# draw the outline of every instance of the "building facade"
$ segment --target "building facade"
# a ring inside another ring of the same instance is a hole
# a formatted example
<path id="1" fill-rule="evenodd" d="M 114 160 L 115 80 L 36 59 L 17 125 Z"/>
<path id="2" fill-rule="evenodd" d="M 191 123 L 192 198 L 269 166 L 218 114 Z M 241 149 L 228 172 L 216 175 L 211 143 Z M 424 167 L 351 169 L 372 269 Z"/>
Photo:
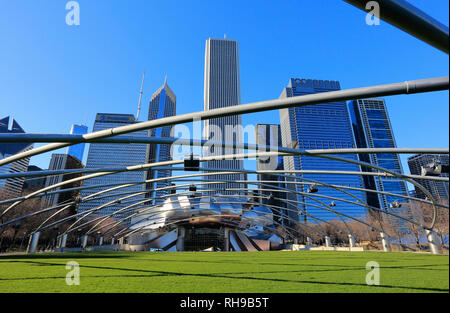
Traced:
<path id="1" fill-rule="evenodd" d="M 206 40 L 205 57 L 204 98 L 204 111 L 234 106 L 241 104 L 239 59 L 239 46 L 237 41 L 226 39 L 210 39 Z M 238 143 L 243 143 L 242 132 L 242 119 L 240 115 L 226 117 L 209 119 L 204 121 L 203 136 L 205 140 L 209 140 L 217 142 Z M 202 164 L 208 168 L 226 170 L 243 170 L 243 160 L 229 159 L 227 160 L 213 160 Z M 233 147 L 227 148 L 217 145 L 216 146 L 206 147 L 203 151 L 203 156 L 216 156 L 241 153 L 240 149 Z M 240 193 L 229 189 L 234 188 L 241 188 L 242 184 L 229 182 L 225 184 L 210 184 L 208 188 L 217 189 L 220 194 L 230 195 Z M 222 180 L 233 181 L 242 180 L 243 174 L 229 174 L 227 175 L 218 175 L 206 176 L 204 180 L 211 181 L 218 181 Z"/>
<path id="2" fill-rule="evenodd" d="M 372 99 L 353 100 L 349 103 L 349 107 L 358 148 L 395 148 L 397 147 L 392 127 L 384 99 L 376 98 Z M 366 176 L 365 183 L 367 188 L 407 196 L 408 190 L 405 182 L 400 179 L 385 177 L 378 177 Z M 399 174 L 404 174 L 399 156 L 396 154 L 385 154 L 360 154 L 361 161 L 381 167 Z M 368 193 L 368 200 L 370 205 L 385 210 L 390 210 L 390 204 L 395 201 L 404 202 L 404 199 L 389 195 L 384 195 L 380 194 L 374 198 L 375 193 Z M 371 168 L 363 168 L 364 171 L 371 171 Z"/>
<path id="3" fill-rule="evenodd" d="M 17 178 L 10 178 L 0 179 L 0 193 L 7 197 L 17 197 L 21 195 L 25 178 L 19 177 Z M 0 143 L 0 160 L 25 151 L 31 150 L 33 148 L 33 144 L 27 143 Z M 5 174 L 13 174 L 27 171 L 29 163 L 29 158 L 25 158 L 2 166 L 0 166 L 0 175 Z M 7 117 L 0 119 L 0 133 L 8 133 L 12 134 L 16 133 L 26 133 L 16 120 L 12 119 L 8 116 Z"/>
<path id="4" fill-rule="evenodd" d="M 74 157 L 75 157 L 83 163 L 83 159 L 85 147 L 85 143 L 80 143 L 80 144 L 69 146 L 66 153 Z M 71 128 L 70 134 L 75 135 L 83 135 L 88 133 L 88 127 L 83 125 L 79 125 L 73 124 Z"/>
<path id="5" fill-rule="evenodd" d="M 257 187 L 260 189 L 259 195 L 265 197 L 260 202 L 263 204 L 273 205 L 272 209 L 274 221 L 281 224 L 290 216 L 291 211 L 285 209 L 289 206 L 287 206 L 286 195 L 287 197 L 285 179 L 283 176 L 278 176 L 275 174 L 269 174 L 263 173 L 258 175 L 258 181 L 262 184 Z M 255 130 L 256 145 L 261 146 L 282 146 L 281 132 L 281 128 L 279 124 L 257 124 Z M 264 158 L 259 158 L 256 162 L 256 167 L 257 171 L 265 171 L 282 170 L 284 169 L 283 158 L 282 156 L 272 156 Z M 279 189 L 279 191 L 271 190 L 269 189 Z"/>
<path id="6" fill-rule="evenodd" d="M 449 165 L 449 155 L 443 154 L 425 154 L 421 155 L 415 155 L 408 158 L 408 164 L 411 174 L 416 175 L 421 175 L 421 167 L 426 167 L 434 163 L 434 164 Z M 415 180 L 424 187 L 427 191 L 431 193 L 433 197 L 439 201 L 449 201 L 449 182 L 426 180 Z M 415 186 L 415 191 L 416 197 L 420 198 L 425 199 L 426 197 L 425 193 L 421 190 Z M 439 176 L 442 177 L 449 177 L 448 173 L 444 173 Z"/>
<path id="7" fill-rule="evenodd" d="M 127 144 L 91 143 L 89 148 L 86 165 L 86 169 L 92 169 L 130 166 L 146 163 L 146 144 L 133 143 Z M 128 172 L 122 172 L 93 178 L 83 181 L 83 187 L 91 187 L 88 189 L 83 189 L 81 194 L 82 198 L 114 186 L 134 182 L 143 182 L 146 175 L 141 171 L 132 171 Z M 98 113 L 95 120 L 93 130 L 94 132 L 136 123 L 134 115 L 130 114 L 122 114 Z M 143 183 L 109 192 L 105 194 L 112 196 L 85 202 L 81 202 L 78 208 L 78 212 L 83 212 L 97 207 L 117 198 L 112 195 L 135 192 L 138 193 L 143 191 Z M 93 213 L 93 215 L 105 215 L 113 213 L 127 206 L 127 202 L 123 202 L 113 204 Z M 127 136 L 147 137 L 149 133 L 146 130 L 127 134 Z M 138 201 L 145 198 L 142 194 L 129 199 L 128 201 Z M 129 212 L 116 214 L 112 217 L 119 218 L 123 218 L 129 215 Z M 99 187 L 102 185 L 110 185 L 110 187 Z"/>
<path id="8" fill-rule="evenodd" d="M 45 187 L 46 178 L 44 177 L 35 177 L 33 178 L 29 178 L 24 181 L 23 188 L 23 192 L 28 193 L 30 193 L 36 191 Z M 37 172 L 42 171 L 42 169 L 34 165 L 29 165 L 27 171 L 28 172 Z"/>
<path id="9" fill-rule="evenodd" d="M 373 98 L 369 99 L 360 99 L 349 102 L 349 110 L 351 115 L 352 123 L 358 148 L 395 148 L 397 147 L 392 127 L 384 99 L 380 98 Z M 365 188 L 399 195 L 408 196 L 408 191 L 406 183 L 401 179 L 391 177 L 363 176 Z M 367 201 L 370 206 L 381 209 L 386 212 L 391 212 L 404 217 L 409 217 L 409 211 L 406 204 L 399 207 L 393 206 L 394 201 L 401 203 L 408 202 L 403 198 L 397 197 L 393 195 L 379 194 L 367 192 Z M 396 154 L 383 153 L 381 154 L 360 154 L 359 156 L 361 161 L 392 171 L 399 174 L 404 174 L 399 156 Z M 401 229 L 405 222 L 397 218 L 391 217 L 391 222 L 397 229 Z M 374 171 L 368 167 L 362 167 L 362 171 L 371 172 Z"/>
<path id="10" fill-rule="evenodd" d="M 82 162 L 77 158 L 71 155 L 67 154 L 52 154 L 52 156 L 49 165 L 49 170 L 81 169 L 83 166 Z M 76 197 L 79 193 L 79 191 L 68 191 L 66 192 L 56 193 L 48 195 L 42 199 L 43 205 L 48 206 L 55 206 L 60 203 L 67 201 L 74 201 Z M 59 175 L 55 175 L 46 177 L 45 182 L 45 187 L 47 187 L 78 177 L 82 176 L 82 174 L 78 174 L 74 173 L 74 174 Z M 81 186 L 81 182 L 76 182 L 62 186 L 62 189 L 68 189 L 77 187 Z M 52 191 L 61 190 L 60 186 L 57 188 L 50 190 Z"/>
<path id="11" fill-rule="evenodd" d="M 283 146 L 305 150 L 318 149 L 356 148 L 348 110 L 346 102 L 333 102 L 335 103 L 317 104 L 280 110 L 280 116 Z M 328 197 L 340 198 L 349 201 L 356 202 L 355 197 L 365 202 L 366 198 L 365 194 L 359 191 L 345 190 L 354 196 L 351 196 L 333 188 L 318 185 L 318 192 L 308 194 L 308 187 L 316 181 L 328 184 L 359 188 L 363 187 L 363 182 L 359 175 L 324 174 L 296 173 L 295 175 L 306 184 L 296 186 L 296 192 L 305 194 L 297 196 L 298 206 L 301 214 L 303 210 L 307 213 L 324 220 L 339 220 L 338 216 L 329 209 L 354 217 L 361 217 L 367 214 L 366 208 L 358 205 L 316 196 L 321 195 Z M 284 157 L 285 170 L 290 171 L 314 170 L 335 171 L 347 171 L 360 172 L 360 167 L 354 164 L 310 156 L 301 155 Z M 304 79 L 292 78 L 287 86 L 283 91 L 280 98 L 285 98 L 331 91 L 340 90 L 340 85 L 338 81 Z M 351 160 L 358 160 L 358 156 L 353 154 L 339 155 L 339 157 Z M 313 220 L 305 213 L 301 219 L 305 222 Z"/>
<path id="12" fill-rule="evenodd" d="M 154 120 L 177 115 L 176 114 L 176 96 L 167 83 L 167 77 L 163 85 L 152 95 L 149 106 L 148 120 Z M 154 163 L 172 160 L 172 145 L 166 144 L 152 144 L 147 145 L 146 156 L 147 163 Z M 174 137 L 174 126 L 172 125 L 162 127 L 148 130 L 148 137 Z M 153 179 L 166 178 L 171 176 L 171 171 L 167 170 L 150 170 L 147 174 L 147 179 Z M 166 187 L 170 185 L 170 181 L 164 180 L 147 184 L 147 189 L 154 189 Z M 166 191 L 156 191 L 148 194 L 149 197 L 155 197 L 155 203 L 159 203 L 164 201 L 164 199 L 159 198 L 169 192 Z"/>

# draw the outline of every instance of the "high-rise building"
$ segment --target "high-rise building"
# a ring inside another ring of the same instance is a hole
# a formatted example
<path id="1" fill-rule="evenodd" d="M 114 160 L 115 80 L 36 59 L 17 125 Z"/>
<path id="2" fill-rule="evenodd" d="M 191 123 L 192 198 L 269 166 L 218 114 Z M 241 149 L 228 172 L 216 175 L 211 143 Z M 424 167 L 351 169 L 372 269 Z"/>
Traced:
<path id="1" fill-rule="evenodd" d="M 280 110 L 280 116 L 283 146 L 307 150 L 314 149 L 355 148 L 355 142 L 346 101 L 329 103 L 311 105 Z M 314 196 L 319 194 L 324 196 L 333 197 L 355 202 L 357 201 L 354 197 L 329 187 L 317 186 L 318 191 L 307 195 L 310 181 L 304 180 L 305 185 L 297 185 L 297 191 L 307 194 L 306 196 L 298 196 L 297 201 L 305 204 L 299 204 L 300 210 L 306 210 L 306 213 L 325 220 L 339 220 L 338 216 L 328 210 L 316 207 L 328 205 L 328 209 L 332 209 L 353 217 L 360 217 L 367 214 L 365 207 L 345 202 Z M 284 165 L 286 171 L 305 170 L 344 171 L 360 172 L 360 167 L 354 164 L 310 156 L 298 155 L 284 157 Z M 331 91 L 340 90 L 340 85 L 338 81 L 303 79 L 292 78 L 287 86 L 283 91 L 280 98 L 285 98 Z M 319 181 L 327 184 L 361 188 L 363 184 L 361 177 L 357 175 L 325 174 L 311 174 L 296 174 L 297 178 Z M 365 202 L 366 198 L 364 193 L 359 191 L 345 190 Z M 347 154 L 338 156 L 352 160 L 358 160 L 358 156 L 353 154 Z M 302 219 L 306 221 L 312 220 L 305 214 Z M 313 197 L 319 201 L 314 201 L 309 197 Z"/>
<path id="2" fill-rule="evenodd" d="M 153 95 L 152 95 L 149 106 L 148 120 L 154 120 L 177 115 L 176 114 L 176 96 L 167 83 L 167 76 L 164 83 Z M 146 159 L 148 163 L 154 163 L 172 160 L 172 145 L 166 144 L 151 144 L 147 146 L 146 155 L 147 153 Z M 172 125 L 162 127 L 148 130 L 148 135 L 151 137 L 173 137 L 174 133 L 174 126 Z M 150 170 L 147 175 L 147 179 L 171 177 L 171 171 L 167 170 Z M 166 187 L 170 185 L 170 181 L 157 181 L 159 182 L 147 184 L 147 189 L 160 188 Z M 155 193 L 150 193 L 150 196 L 158 198 L 168 192 L 166 191 L 158 191 Z M 154 203 L 159 203 L 164 201 L 164 199 L 156 199 Z"/>
<path id="3" fill-rule="evenodd" d="M 52 154 L 49 166 L 49 170 L 81 169 L 83 166 L 82 162 L 77 158 L 71 155 L 67 154 Z M 73 201 L 79 193 L 79 191 L 67 191 L 65 192 L 57 193 L 48 195 L 42 199 L 43 204 L 47 206 L 55 206 L 60 203 L 62 203 L 69 200 Z M 75 174 L 58 175 L 48 176 L 45 181 L 45 187 L 49 187 L 58 183 L 82 176 L 82 174 L 73 173 Z M 62 189 L 69 189 L 81 186 L 81 182 L 74 182 L 63 186 Z M 62 188 L 58 187 L 50 191 L 56 191 Z"/>
<path id="4" fill-rule="evenodd" d="M 431 164 L 442 165 L 449 165 L 449 155 L 445 154 L 425 154 L 421 155 L 415 155 L 408 158 L 408 164 L 411 174 L 416 175 L 421 175 L 421 167 L 426 167 Z M 419 179 L 415 180 L 424 187 L 435 199 L 449 201 L 449 183 L 441 181 L 423 180 Z M 425 193 L 421 190 L 415 186 L 415 191 L 416 197 L 420 198 L 425 199 L 426 197 Z M 439 176 L 444 177 L 449 177 L 448 173 L 444 173 Z"/>
<path id="5" fill-rule="evenodd" d="M 19 177 L 17 178 L 12 178 L 0 179 L 0 193 L 8 197 L 17 197 L 21 194 L 25 178 Z M 27 143 L 0 143 L 0 160 L 25 151 L 31 150 L 33 148 L 33 144 Z M 11 174 L 21 172 L 26 172 L 27 170 L 30 158 L 25 158 L 0 167 L 0 174 Z M 25 132 L 15 119 L 10 119 L 8 115 L 7 117 L 0 119 L 0 133 L 25 133 Z"/>
<path id="6" fill-rule="evenodd" d="M 239 60 L 239 49 L 238 42 L 234 40 L 224 39 L 210 39 L 206 40 L 205 57 L 204 98 L 204 110 L 206 111 L 214 109 L 235 106 L 241 104 Z M 240 115 L 209 119 L 204 121 L 204 139 L 217 142 L 238 143 L 242 143 L 242 119 Z M 212 168 L 224 170 L 239 170 L 243 169 L 243 161 L 236 159 L 230 160 L 214 160 L 203 163 L 208 168 Z M 236 154 L 242 151 L 234 147 L 227 148 L 218 146 L 212 146 L 204 149 L 203 156 L 218 156 L 226 154 Z M 218 189 L 219 193 L 229 195 L 239 193 L 228 189 L 243 187 L 238 183 L 228 183 L 224 184 L 211 184 L 207 188 Z M 215 181 L 226 180 L 231 181 L 242 180 L 243 175 L 239 174 L 230 174 L 228 175 L 218 175 L 206 176 L 204 180 L 211 181 Z"/>
<path id="7" fill-rule="evenodd" d="M 349 103 L 349 108 L 358 148 L 396 148 L 396 142 L 384 99 L 378 98 L 354 100 Z M 386 177 L 381 177 L 365 176 L 364 181 L 367 188 L 371 189 L 408 196 L 408 190 L 405 182 L 401 179 Z M 397 154 L 384 154 L 360 154 L 360 160 L 389 170 L 399 174 L 403 174 L 401 162 Z M 405 200 L 394 196 L 373 193 L 367 193 L 368 203 L 372 206 L 386 210 L 391 210 L 390 205 L 395 201 L 401 202 Z M 364 171 L 373 171 L 369 168 L 363 168 Z"/>
<path id="8" fill-rule="evenodd" d="M 290 216 L 288 211 L 281 208 L 287 208 L 285 184 L 285 180 L 283 176 L 279 176 L 272 174 L 263 174 L 258 174 L 258 181 L 262 184 L 259 185 L 260 195 L 261 196 L 267 197 L 262 199 L 261 203 L 272 205 L 276 208 L 270 208 L 274 214 L 274 221 L 278 223 L 282 223 L 285 216 Z M 255 130 L 256 145 L 261 146 L 282 146 L 281 132 L 281 128 L 279 124 L 257 124 Z M 272 156 L 268 157 L 262 157 L 257 160 L 256 167 L 257 171 L 283 170 L 284 168 L 282 156 Z M 279 191 L 269 191 L 266 189 L 279 189 Z"/>
<path id="9" fill-rule="evenodd" d="M 80 144 L 69 146 L 66 153 L 70 155 L 75 157 L 82 162 L 83 160 L 84 151 L 85 147 L 85 143 L 80 143 Z M 88 127 L 83 125 L 79 125 L 73 124 L 71 128 L 70 134 L 77 135 L 82 135 L 87 134 L 88 130 Z"/>
<path id="10" fill-rule="evenodd" d="M 380 98 L 354 100 L 349 103 L 349 109 L 351 117 L 353 129 L 355 134 L 356 142 L 358 148 L 397 148 L 396 143 L 392 127 L 384 99 Z M 408 192 L 406 183 L 401 179 L 391 177 L 363 176 L 365 188 L 369 189 L 407 196 Z M 409 213 L 406 205 L 399 207 L 393 206 L 394 201 L 401 202 L 406 202 L 406 199 L 389 195 L 367 192 L 367 200 L 369 205 L 387 212 L 391 212 L 401 216 L 408 217 Z M 382 153 L 384 154 L 360 154 L 359 157 L 361 161 L 384 168 L 399 174 L 403 174 L 401 162 L 397 154 Z M 392 225 L 401 228 L 406 223 L 397 218 L 391 218 Z M 361 167 L 364 172 L 372 172 L 372 169 L 368 167 Z"/>
<path id="11" fill-rule="evenodd" d="M 46 179 L 45 177 L 36 177 L 32 178 L 29 178 L 25 179 L 23 186 L 23 192 L 28 193 L 30 193 L 36 191 L 45 187 L 45 183 Z M 27 172 L 38 172 L 43 170 L 39 167 L 34 165 L 29 165 L 31 166 L 28 166 Z"/>
<path id="12" fill-rule="evenodd" d="M 134 143 L 124 144 L 102 143 L 91 143 L 89 149 L 86 165 L 86 169 L 92 169 L 130 166 L 146 163 L 146 144 Z M 98 185 L 113 184 L 124 184 L 132 182 L 143 182 L 145 175 L 142 171 L 129 171 L 88 179 L 83 182 L 83 187 L 93 187 L 82 191 L 82 198 L 110 187 L 94 187 Z M 94 132 L 136 123 L 134 115 L 130 114 L 122 114 L 98 113 L 93 128 Z M 143 191 L 143 185 L 139 184 L 107 193 L 110 197 L 80 203 L 78 211 L 83 212 L 101 205 L 118 198 L 114 195 L 126 193 L 139 192 Z M 92 214 L 97 215 L 106 215 L 114 212 L 128 205 L 125 201 L 106 207 Z M 147 137 L 148 135 L 147 129 L 129 134 L 126 136 Z M 138 201 L 144 199 L 144 195 L 139 195 L 126 201 Z M 130 213 L 118 214 L 113 217 L 120 218 L 127 217 Z"/>

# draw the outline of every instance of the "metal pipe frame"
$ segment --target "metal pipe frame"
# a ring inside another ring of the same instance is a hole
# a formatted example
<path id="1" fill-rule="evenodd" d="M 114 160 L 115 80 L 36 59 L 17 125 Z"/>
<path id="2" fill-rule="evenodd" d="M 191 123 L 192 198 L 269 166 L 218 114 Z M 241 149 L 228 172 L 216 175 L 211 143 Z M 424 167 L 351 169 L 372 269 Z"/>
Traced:
<path id="1" fill-rule="evenodd" d="M 185 175 L 181 177 L 194 176 L 198 176 L 209 175 L 207 174 L 197 174 L 193 175 Z M 125 187 L 130 186 L 130 184 L 126 184 L 118 187 L 112 188 L 113 189 L 121 188 Z M 158 179 L 161 180 L 172 179 L 176 177 L 172 177 L 170 178 Z M 335 200 L 339 201 L 342 199 L 335 198 Z M 106 191 L 100 191 L 102 192 L 97 193 L 97 195 L 104 192 Z M 139 192 L 138 194 L 146 193 L 147 191 L 145 192 Z M 117 198 L 115 201 L 111 201 L 111 203 L 117 202 Z M 212 173 L 210 174 L 217 175 L 217 173 L 216 173 Z M 167 187 L 165 187 L 161 189 L 167 189 Z M 249 173 L 252 171 L 245 171 Z M 88 196 L 91 197 L 95 195 L 93 195 Z M 318 182 L 316 183 L 323 184 L 319 182 Z M 110 195 L 109 195 L 106 197 L 110 197 Z M 140 183 L 144 183 L 146 182 L 142 182 Z M 292 182 L 288 182 L 286 183 L 290 183 Z M 364 202 L 360 201 L 361 202 L 363 203 Z M 226 171 L 225 173 L 227 173 Z M 278 174 L 277 176 L 279 176 Z M 334 185 L 333 187 L 335 187 Z M 109 190 L 105 190 L 107 191 Z M 375 207 L 374 209 L 376 209 Z"/>
<path id="2" fill-rule="evenodd" d="M 299 96 L 295 97 L 257 102 L 229 107 L 191 113 L 138 123 L 95 132 L 83 135 L 84 142 L 89 142 L 93 140 L 111 137 L 124 134 L 161 127 L 222 117 L 282 109 L 292 107 L 297 107 L 316 104 L 361 99 L 375 97 L 389 96 L 403 94 L 409 94 L 445 90 L 449 89 L 449 77 L 439 77 L 434 78 L 408 81 L 402 83 L 398 83 L 334 91 Z M 47 145 L 14 155 L 0 160 L 0 167 L 23 158 L 66 147 L 76 144 L 77 143 L 53 143 Z"/>
<path id="3" fill-rule="evenodd" d="M 409 3 L 403 0 L 377 0 L 379 7 L 380 14 L 379 18 L 406 32 L 415 37 L 448 54 L 449 54 L 449 31 L 447 27 Z M 343 0 L 346 2 L 364 11 L 366 11 L 367 4 L 370 0 Z"/>
<path id="4" fill-rule="evenodd" d="M 398 83 L 305 95 L 289 98 L 264 101 L 158 119 L 91 133 L 79 136 L 33 134 L 7 135 L 0 135 L 0 142 L 53 142 L 47 145 L 14 155 L 0 160 L 0 166 L 25 158 L 84 142 L 106 142 L 113 143 L 136 142 L 143 139 L 147 143 L 161 143 L 165 141 L 172 144 L 209 145 L 201 140 L 191 140 L 176 138 L 152 138 L 138 139 L 131 136 L 113 137 L 160 127 L 229 116 L 341 101 L 406 94 L 429 92 L 449 89 L 449 77 L 438 77 L 429 79 L 415 80 Z M 318 208 L 334 210 L 314 197 L 336 200 L 359 205 L 397 217 L 426 229 L 433 229 L 436 220 L 437 206 L 441 207 L 427 190 L 413 179 L 429 179 L 430 177 L 403 175 L 365 162 L 332 156 L 336 154 L 383 153 L 412 153 L 413 149 L 354 149 L 300 150 L 281 147 L 272 147 L 243 144 L 242 149 L 259 151 L 262 147 L 266 152 L 205 157 L 199 161 L 252 158 L 258 159 L 263 156 L 284 156 L 307 155 L 364 166 L 377 171 L 368 173 L 361 172 L 349 173 L 355 175 L 376 175 L 399 178 L 414 185 L 427 195 L 434 209 L 433 219 L 429 228 L 416 222 L 376 208 L 372 208 L 340 186 L 333 185 L 306 179 L 298 175 L 300 171 L 283 171 L 281 175 L 271 170 L 272 175 L 289 177 L 295 181 L 284 181 L 283 183 L 305 184 L 314 182 L 355 197 L 358 202 L 317 194 L 312 195 L 284 188 L 268 189 L 259 188 L 258 191 L 269 190 L 297 194 L 319 203 Z M 403 0 L 378 0 L 382 12 L 380 18 L 392 24 L 448 54 L 449 50 L 449 29 Z M 0 218 L 21 202 L 34 197 L 45 196 L 48 191 L 70 183 L 126 171 L 147 170 L 180 164 L 184 161 L 168 161 L 120 168 L 98 169 L 84 169 L 76 172 L 81 173 L 94 173 L 49 186 L 23 197 L 0 202 L 0 204 L 13 203 L 0 214 Z M 81 215 L 82 217 L 66 229 L 65 234 L 73 229 L 79 221 L 106 206 L 128 199 L 136 197 L 136 193 L 113 200 L 83 213 L 78 213 L 44 226 L 51 219 L 78 201 L 74 201 L 48 208 L 14 219 L 15 221 L 51 211 L 58 210 L 37 227 L 36 232 Z M 65 171 L 46 171 L 42 173 L 21 173 L 10 175 L 1 175 L 0 178 L 48 176 L 65 174 Z M 122 184 L 93 194 L 79 200 L 86 201 L 101 198 L 101 194 L 138 184 L 147 183 L 141 182 Z M 145 199 L 140 201 L 133 200 L 126 210 L 139 210 L 135 214 L 140 214 L 146 210 L 155 210 L 160 204 L 142 208 L 138 206 L 150 201 Z M 364 0 L 344 0 L 349 3 L 364 10 L 368 1 Z M 246 184 L 274 187 L 260 182 L 242 181 Z M 184 178 L 219 174 L 215 172 L 198 175 L 184 175 Z M 248 192 L 255 189 L 248 188 L 232 188 L 239 192 Z M 422 149 L 421 153 L 426 150 L 441 153 L 449 153 L 440 149 Z M 230 171 L 226 172 L 263 173 L 267 171 Z M 346 226 L 343 213 L 335 212 L 343 221 Z M 130 224 L 115 234 L 117 235 L 131 227 Z M 216 183 L 226 183 L 226 180 L 217 182 L 206 182 L 205 185 Z M 1 228 L 13 222 L 9 221 L 0 225 Z M 225 146 L 238 146 L 234 143 L 225 143 Z M 175 177 L 168 177 L 167 181 L 177 180 Z M 93 231 L 100 222 L 89 229 Z M 355 190 L 364 190 L 364 188 L 351 188 Z M 305 204 L 297 201 L 288 200 L 300 204 Z M 369 228 L 375 226 L 365 223 Z M 285 224 L 283 229 L 289 233 Z M 401 198 L 402 195 L 390 194 Z M 63 192 L 68 190 L 61 190 L 53 193 Z M 320 225 L 315 218 L 311 216 L 318 225 Z M 360 222 L 364 222 L 349 216 L 347 216 Z M 407 199 L 422 200 L 411 197 Z M 285 175 L 289 172 L 295 175 Z M 147 190 L 137 194 L 147 193 Z M 288 209 L 279 207 L 282 211 Z M 118 195 L 104 195 L 109 197 Z M 269 207 L 277 207 L 264 204 Z M 321 232 L 315 228 L 315 232 Z M 431 178 L 437 180 L 448 180 Z"/>

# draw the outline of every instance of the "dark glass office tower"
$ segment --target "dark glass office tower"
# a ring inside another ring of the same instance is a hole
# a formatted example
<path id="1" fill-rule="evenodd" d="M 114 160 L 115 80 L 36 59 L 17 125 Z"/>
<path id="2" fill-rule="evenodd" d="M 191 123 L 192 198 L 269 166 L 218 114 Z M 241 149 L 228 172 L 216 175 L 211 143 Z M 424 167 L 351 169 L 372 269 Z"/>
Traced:
<path id="1" fill-rule="evenodd" d="M 210 39 L 206 40 L 205 59 L 204 94 L 204 110 L 206 111 L 218 108 L 222 108 L 241 104 L 239 62 L 239 49 L 238 42 L 234 40 L 224 39 Z M 204 139 L 219 142 L 238 143 L 242 143 L 242 120 L 240 115 L 211 119 L 204 121 Z M 243 169 L 243 160 L 215 160 L 203 163 L 207 168 L 228 169 L 239 170 Z M 204 149 L 203 156 L 219 156 L 225 154 L 234 154 L 242 152 L 237 148 L 209 147 Z M 230 195 L 239 193 L 228 189 L 243 187 L 238 183 L 227 183 L 225 184 L 211 184 L 206 188 L 214 188 L 219 190 L 219 193 Z M 242 180 L 243 175 L 239 174 L 231 174 L 227 175 L 220 175 L 206 176 L 205 180 L 209 181 L 226 180 L 233 181 Z"/>
<path id="2" fill-rule="evenodd" d="M 350 110 L 358 148 L 396 148 L 396 144 L 395 139 L 384 99 L 373 99 L 355 100 L 350 102 Z M 382 167 L 397 173 L 403 174 L 401 163 L 397 154 L 361 154 L 360 159 L 365 162 Z M 372 187 L 375 183 L 376 190 L 395 193 L 403 195 L 407 195 L 407 189 L 406 185 L 402 180 L 383 177 L 367 177 L 366 187 Z M 402 201 L 401 198 L 383 195 L 377 196 L 379 205 L 376 200 L 371 203 L 375 206 L 385 209 L 389 209 L 389 204 L 396 200 Z M 366 172 L 371 170 L 365 168 Z"/>
<path id="3" fill-rule="evenodd" d="M 167 76 L 164 83 L 152 96 L 149 106 L 148 120 L 154 120 L 177 115 L 176 114 L 176 97 L 174 93 L 167 84 Z M 166 144 L 152 144 L 147 145 L 146 156 L 147 163 L 154 163 L 172 160 L 172 145 Z M 149 130 L 147 134 L 151 137 L 173 137 L 174 131 L 174 125 L 170 125 L 159 128 Z M 153 179 L 171 177 L 171 171 L 167 170 L 150 170 L 147 174 L 147 179 Z M 165 180 L 147 184 L 147 189 L 163 188 L 170 185 L 169 181 Z M 168 191 L 158 191 L 155 193 L 149 193 L 148 197 L 159 197 L 168 193 Z M 164 199 L 160 200 L 158 199 L 154 202 L 157 203 L 164 201 Z"/>
<path id="4" fill-rule="evenodd" d="M 317 149 L 328 149 L 355 148 L 355 143 L 348 110 L 346 102 L 336 102 L 332 103 L 319 104 L 280 110 L 280 116 L 283 146 L 306 150 Z M 318 186 L 318 191 L 314 193 L 307 193 L 310 181 L 304 180 L 305 185 L 297 185 L 296 190 L 301 193 L 306 193 L 306 196 L 298 195 L 297 199 L 300 212 L 305 209 L 307 213 L 325 220 L 339 220 L 338 216 L 329 210 L 329 208 L 353 217 L 359 217 L 367 215 L 366 207 L 342 201 L 337 201 L 325 197 L 334 197 L 354 202 L 358 201 L 354 197 L 330 187 Z M 347 171 L 360 172 L 359 165 L 315 157 L 302 155 L 284 157 L 285 170 L 299 171 L 306 170 L 339 171 Z M 340 90 L 340 85 L 338 81 L 303 79 L 292 78 L 287 86 L 283 91 L 280 98 L 292 97 L 331 91 Z M 323 182 L 327 184 L 361 188 L 364 184 L 359 175 L 325 174 L 297 173 L 296 177 L 312 180 Z M 359 191 L 345 190 L 362 201 L 366 202 L 365 194 Z M 352 160 L 358 160 L 358 156 L 353 154 L 338 156 Z M 308 221 L 313 221 L 305 214 L 301 220 Z M 325 198 L 316 196 L 322 194 Z"/>
<path id="5" fill-rule="evenodd" d="M 396 142 L 384 99 L 378 98 L 356 100 L 349 102 L 349 108 L 351 115 L 352 123 L 358 148 L 396 148 Z M 408 195 L 406 183 L 400 179 L 388 177 L 384 177 L 364 176 L 365 188 L 374 190 L 403 195 Z M 392 154 L 384 153 L 382 154 L 360 154 L 361 161 L 381 167 L 400 174 L 403 174 L 401 162 L 397 154 Z M 404 211 L 406 206 L 398 208 L 392 207 L 393 201 L 405 202 L 405 199 L 389 195 L 367 192 L 368 205 L 404 216 L 409 213 Z M 401 220 L 395 219 L 395 224 L 398 226 L 405 224 Z M 363 171 L 373 171 L 369 168 L 363 167 Z"/>

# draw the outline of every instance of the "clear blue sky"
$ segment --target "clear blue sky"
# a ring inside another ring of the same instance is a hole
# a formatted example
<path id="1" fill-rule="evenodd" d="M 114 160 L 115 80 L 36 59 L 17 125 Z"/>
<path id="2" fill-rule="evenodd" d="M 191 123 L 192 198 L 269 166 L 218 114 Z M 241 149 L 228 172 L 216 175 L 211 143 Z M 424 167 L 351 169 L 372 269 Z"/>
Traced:
<path id="1" fill-rule="evenodd" d="M 167 73 L 169 84 L 177 96 L 177 114 L 203 110 L 203 85 L 205 40 L 210 37 L 222 38 L 224 34 L 239 41 L 242 103 L 278 98 L 291 77 L 339 80 L 343 89 L 448 75 L 449 60 L 447 55 L 382 21 L 380 26 L 366 26 L 365 13 L 340 0 L 237 1 L 197 0 L 184 1 L 116 0 L 80 0 L 80 26 L 69 26 L 65 24 L 66 0 L 0 0 L 0 118 L 9 115 L 15 118 L 28 133 L 68 133 L 73 122 L 86 124 L 91 132 L 95 114 L 99 112 L 136 114 L 142 71 L 146 70 L 142 116 L 147 117 L 149 99 L 153 92 L 161 86 Z M 445 92 L 390 97 L 386 99 L 397 142 L 399 147 L 447 148 L 449 140 L 449 94 Z M 447 26 L 449 21 L 447 0 L 413 0 L 409 1 Z M 244 123 L 279 123 L 278 111 L 274 111 L 244 116 Z M 31 163 L 47 169 L 50 155 L 32 157 Z"/>

